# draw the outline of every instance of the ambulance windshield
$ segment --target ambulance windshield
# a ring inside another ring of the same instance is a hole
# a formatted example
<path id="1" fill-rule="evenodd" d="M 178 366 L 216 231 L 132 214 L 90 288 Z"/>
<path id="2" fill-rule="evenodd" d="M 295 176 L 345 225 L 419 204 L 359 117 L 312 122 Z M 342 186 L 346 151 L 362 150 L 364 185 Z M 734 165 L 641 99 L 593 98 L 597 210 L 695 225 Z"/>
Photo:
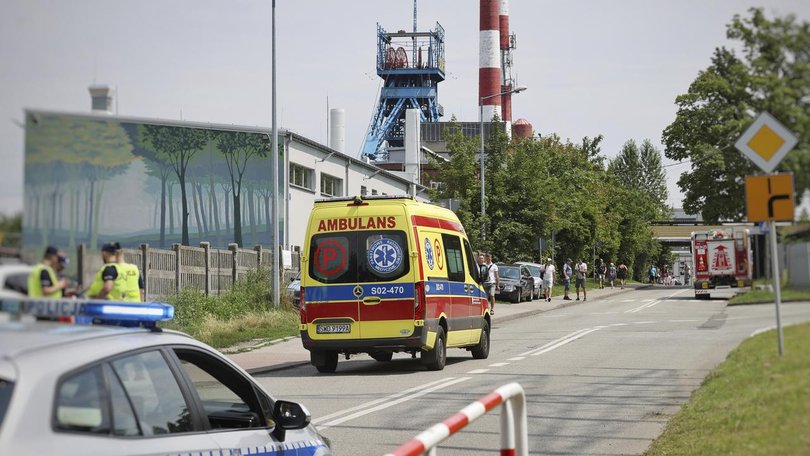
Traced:
<path id="1" fill-rule="evenodd" d="M 409 253 L 406 233 L 398 230 L 378 230 L 376 231 L 359 231 L 326 233 L 313 236 L 309 254 L 309 273 L 312 278 L 323 283 L 335 284 L 391 281 L 401 277 L 409 272 Z"/>

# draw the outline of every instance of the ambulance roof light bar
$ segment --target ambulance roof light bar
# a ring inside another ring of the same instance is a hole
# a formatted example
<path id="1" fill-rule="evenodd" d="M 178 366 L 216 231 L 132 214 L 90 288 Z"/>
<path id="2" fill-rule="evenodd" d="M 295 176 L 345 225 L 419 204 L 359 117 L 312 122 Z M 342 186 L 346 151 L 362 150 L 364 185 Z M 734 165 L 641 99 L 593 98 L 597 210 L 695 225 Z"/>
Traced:
<path id="1" fill-rule="evenodd" d="M 54 319 L 72 317 L 77 323 L 105 324 L 130 327 L 135 326 L 141 326 L 152 329 L 157 329 L 156 323 L 160 321 L 168 321 L 174 318 L 174 306 L 157 302 L 139 303 L 84 299 L 39 299 L 21 298 L 19 299 L 0 299 L 0 312 L 7 312 L 17 316 L 26 315 L 43 318 Z"/>
<path id="2" fill-rule="evenodd" d="M 414 200 L 415 198 L 409 195 L 357 195 L 353 196 L 349 196 L 317 199 L 314 203 L 338 202 L 342 202 L 344 201 L 349 202 L 375 200 L 388 200 L 403 199 Z"/>

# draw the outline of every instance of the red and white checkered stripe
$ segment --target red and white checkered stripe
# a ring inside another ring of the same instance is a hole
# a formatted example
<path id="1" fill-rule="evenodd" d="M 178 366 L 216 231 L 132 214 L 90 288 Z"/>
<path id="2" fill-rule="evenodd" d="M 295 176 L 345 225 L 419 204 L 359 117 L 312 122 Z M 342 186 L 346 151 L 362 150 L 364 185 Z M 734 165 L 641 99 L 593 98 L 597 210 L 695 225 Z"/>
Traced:
<path id="1" fill-rule="evenodd" d="M 528 456 L 527 429 L 527 420 L 524 391 L 518 383 L 510 383 L 500 387 L 491 393 L 472 403 L 442 422 L 438 423 L 421 433 L 386 456 L 418 456 L 426 453 L 435 454 L 435 447 L 443 441 L 497 406 L 502 404 L 500 456 Z"/>

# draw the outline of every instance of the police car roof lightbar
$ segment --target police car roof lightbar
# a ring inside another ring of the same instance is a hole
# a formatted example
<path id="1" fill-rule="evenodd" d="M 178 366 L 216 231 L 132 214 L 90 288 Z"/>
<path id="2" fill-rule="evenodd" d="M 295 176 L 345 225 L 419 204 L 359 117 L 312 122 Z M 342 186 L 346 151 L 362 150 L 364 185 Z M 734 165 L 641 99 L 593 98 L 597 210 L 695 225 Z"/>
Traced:
<path id="1" fill-rule="evenodd" d="M 114 324 L 125 326 L 138 325 L 154 329 L 156 322 L 174 319 L 174 306 L 157 302 L 143 303 L 119 302 L 100 300 L 76 299 L 0 299 L 0 312 L 6 312 L 18 315 L 27 315 L 46 318 L 75 317 L 77 321 L 85 321 L 103 324 Z"/>

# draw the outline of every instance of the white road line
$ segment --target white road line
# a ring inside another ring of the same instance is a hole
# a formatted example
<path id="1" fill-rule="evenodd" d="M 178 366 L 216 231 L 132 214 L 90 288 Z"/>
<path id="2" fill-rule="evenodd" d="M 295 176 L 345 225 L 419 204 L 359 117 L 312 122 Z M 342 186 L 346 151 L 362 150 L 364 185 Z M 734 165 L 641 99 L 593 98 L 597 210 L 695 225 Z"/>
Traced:
<path id="1" fill-rule="evenodd" d="M 380 399 L 375 400 L 364 403 L 351 408 L 342 410 L 331 414 L 319 417 L 312 422 L 314 423 L 321 422 L 352 412 L 366 408 L 398 398 L 433 386 L 442 383 L 455 379 L 452 377 L 448 378 L 444 378 L 405 390 Z"/>
<path id="2" fill-rule="evenodd" d="M 520 361 L 526 359 L 526 358 L 522 356 L 518 356 L 518 357 L 509 358 L 508 361 Z"/>
<path id="3" fill-rule="evenodd" d="M 632 302 L 636 302 L 636 300 L 634 299 L 626 299 L 624 300 L 621 301 L 625 303 Z"/>
<path id="4" fill-rule="evenodd" d="M 491 369 L 474 369 L 472 370 L 467 372 L 467 374 L 479 374 L 488 372 Z"/>
<path id="5" fill-rule="evenodd" d="M 444 379 L 444 382 L 431 387 L 406 396 L 401 396 L 394 400 L 390 400 L 394 395 L 373 402 L 385 401 L 385 403 L 377 405 L 373 407 L 364 409 L 352 414 L 321 424 L 315 423 L 320 431 L 330 427 L 335 426 L 362 416 L 397 405 L 404 402 L 412 400 L 438 390 L 469 380 L 471 377 L 456 378 Z M 322 418 L 318 422 L 324 421 Z"/>
<path id="6" fill-rule="evenodd" d="M 528 351 L 520 354 L 519 356 L 526 356 L 530 355 L 537 350 L 541 350 L 547 347 L 554 345 L 571 337 L 573 337 L 591 328 L 586 328 L 574 332 L 562 337 L 548 343 L 538 348 L 535 348 Z"/>
<path id="7" fill-rule="evenodd" d="M 604 328 L 605 326 L 593 328 L 588 328 L 582 331 L 580 331 L 569 337 L 560 339 L 556 341 L 552 342 L 532 351 L 525 353 L 531 356 L 537 356 L 551 351 L 563 346 L 580 338 L 586 335 Z"/>
<path id="8" fill-rule="evenodd" d="M 624 326 L 628 326 L 630 324 L 626 323 L 616 323 L 609 325 L 612 327 Z"/>
<path id="9" fill-rule="evenodd" d="M 494 363 L 489 365 L 489 367 L 502 367 L 510 364 L 506 362 L 500 362 L 498 363 Z"/>
<path id="10" fill-rule="evenodd" d="M 649 324 L 658 323 L 655 321 L 643 321 L 639 322 L 633 322 L 633 324 Z"/>

